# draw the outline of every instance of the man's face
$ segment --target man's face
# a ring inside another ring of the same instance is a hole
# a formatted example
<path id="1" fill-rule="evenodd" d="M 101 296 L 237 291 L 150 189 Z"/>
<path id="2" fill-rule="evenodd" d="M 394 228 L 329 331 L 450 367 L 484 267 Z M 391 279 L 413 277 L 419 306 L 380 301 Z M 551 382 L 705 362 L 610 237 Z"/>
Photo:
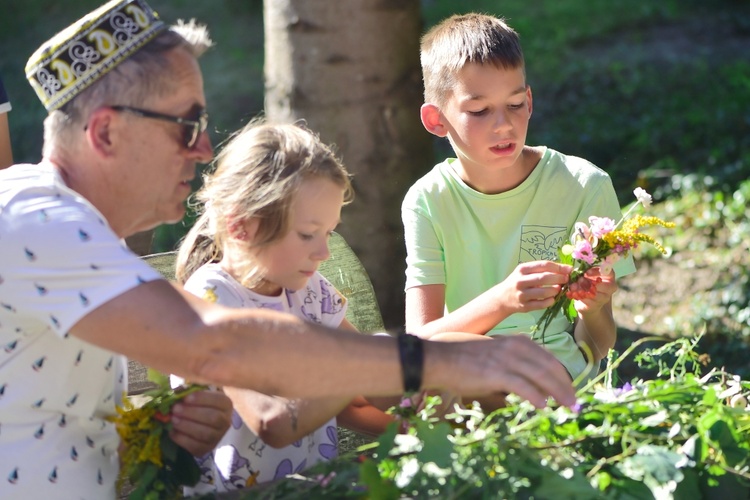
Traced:
<path id="1" fill-rule="evenodd" d="M 485 174 L 503 170 L 505 175 L 515 176 L 514 171 L 522 166 L 519 160 L 524 147 L 532 108 L 530 90 L 525 83 L 525 76 L 522 68 L 512 69 L 469 63 L 457 74 L 457 84 L 441 110 L 443 121 L 447 128 L 447 134 L 463 170 L 469 173 Z"/>
<path id="2" fill-rule="evenodd" d="M 119 114 L 128 120 L 126 158 L 118 179 L 123 184 L 114 188 L 129 201 L 127 209 L 137 223 L 136 231 L 144 230 L 165 222 L 172 223 L 180 221 L 185 213 L 184 203 L 191 190 L 190 181 L 194 178 L 196 163 L 207 163 L 212 159 L 213 151 L 207 132 L 201 133 L 192 149 L 186 146 L 187 126 L 165 120 L 150 118 L 125 111 Z M 170 77 L 174 91 L 165 95 L 152 97 L 140 108 L 156 113 L 195 120 L 206 105 L 201 74 L 196 59 L 184 49 L 176 49 L 168 53 Z"/>

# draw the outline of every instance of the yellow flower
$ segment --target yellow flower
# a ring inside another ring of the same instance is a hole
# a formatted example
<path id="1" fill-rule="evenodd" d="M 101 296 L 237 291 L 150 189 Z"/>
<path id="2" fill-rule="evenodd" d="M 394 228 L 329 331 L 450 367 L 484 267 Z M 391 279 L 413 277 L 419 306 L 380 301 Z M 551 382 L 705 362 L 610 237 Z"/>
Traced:
<path id="1" fill-rule="evenodd" d="M 674 228 L 676 223 L 668 222 L 656 217 L 637 214 L 622 223 L 622 229 L 616 230 L 604 235 L 603 240 L 612 248 L 623 247 L 629 249 L 636 248 L 640 242 L 651 244 L 663 254 L 667 253 L 663 246 L 651 236 L 637 232 L 641 227 L 648 226 L 659 226 L 667 228 Z"/>

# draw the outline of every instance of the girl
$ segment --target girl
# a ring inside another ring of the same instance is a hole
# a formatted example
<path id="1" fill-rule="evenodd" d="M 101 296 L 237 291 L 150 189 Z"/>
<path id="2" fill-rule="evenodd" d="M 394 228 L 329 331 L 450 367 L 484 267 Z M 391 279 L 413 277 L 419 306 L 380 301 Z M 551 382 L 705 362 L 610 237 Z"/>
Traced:
<path id="1" fill-rule="evenodd" d="M 256 121 L 245 127 L 228 142 L 216 159 L 216 172 L 204 178 L 204 187 L 195 195 L 204 207 L 204 211 L 186 237 L 178 252 L 176 276 L 187 290 L 206 299 L 231 307 L 259 307 L 288 312 L 309 321 L 355 329 L 345 318 L 347 301 L 317 270 L 320 263 L 329 258 L 328 238 L 339 222 L 342 205 L 350 201 L 352 192 L 348 173 L 332 152 L 315 134 L 299 125 L 268 124 Z M 353 401 L 340 399 L 290 400 L 242 389 L 224 387 L 235 408 L 232 426 L 216 448 L 200 460 L 202 479 L 190 494 L 227 491 L 273 480 L 304 469 L 319 461 L 332 458 L 337 452 L 337 424 L 371 435 L 379 434 L 392 419 L 360 396 Z"/>

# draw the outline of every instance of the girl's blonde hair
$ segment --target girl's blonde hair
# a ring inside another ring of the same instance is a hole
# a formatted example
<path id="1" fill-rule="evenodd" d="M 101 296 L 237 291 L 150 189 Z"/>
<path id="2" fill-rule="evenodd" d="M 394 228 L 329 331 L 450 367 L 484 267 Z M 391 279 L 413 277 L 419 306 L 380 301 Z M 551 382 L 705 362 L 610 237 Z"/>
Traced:
<path id="1" fill-rule="evenodd" d="M 349 203 L 353 196 L 349 175 L 331 148 L 323 143 L 317 135 L 301 124 L 272 124 L 256 119 L 236 133 L 225 145 L 214 161 L 215 171 L 203 176 L 204 185 L 193 197 L 201 214 L 180 245 L 176 265 L 176 278 L 182 285 L 201 266 L 209 262 L 219 262 L 222 258 L 222 248 L 229 234 L 228 222 L 236 223 L 257 217 L 259 225 L 251 248 L 264 247 L 284 237 L 289 229 L 290 210 L 295 195 L 301 184 L 311 178 L 325 178 L 344 188 L 344 202 Z M 248 258 L 241 270 L 240 282 L 247 286 L 260 282 L 262 270 Z"/>

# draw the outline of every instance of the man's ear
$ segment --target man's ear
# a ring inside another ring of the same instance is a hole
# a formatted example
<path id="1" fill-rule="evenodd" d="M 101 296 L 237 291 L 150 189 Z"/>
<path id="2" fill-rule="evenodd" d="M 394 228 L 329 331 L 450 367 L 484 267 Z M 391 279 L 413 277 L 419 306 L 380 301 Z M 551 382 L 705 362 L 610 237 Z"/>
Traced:
<path id="1" fill-rule="evenodd" d="M 92 150 L 103 156 L 108 157 L 114 155 L 114 142 L 116 126 L 116 122 L 115 111 L 109 108 L 104 107 L 96 110 L 91 114 L 86 124 L 85 129 L 86 139 Z"/>
<path id="2" fill-rule="evenodd" d="M 447 130 L 443 123 L 443 118 L 439 108 L 435 104 L 426 103 L 421 106 L 420 113 L 420 117 L 423 125 L 427 131 L 439 137 L 443 137 L 447 136 Z"/>

